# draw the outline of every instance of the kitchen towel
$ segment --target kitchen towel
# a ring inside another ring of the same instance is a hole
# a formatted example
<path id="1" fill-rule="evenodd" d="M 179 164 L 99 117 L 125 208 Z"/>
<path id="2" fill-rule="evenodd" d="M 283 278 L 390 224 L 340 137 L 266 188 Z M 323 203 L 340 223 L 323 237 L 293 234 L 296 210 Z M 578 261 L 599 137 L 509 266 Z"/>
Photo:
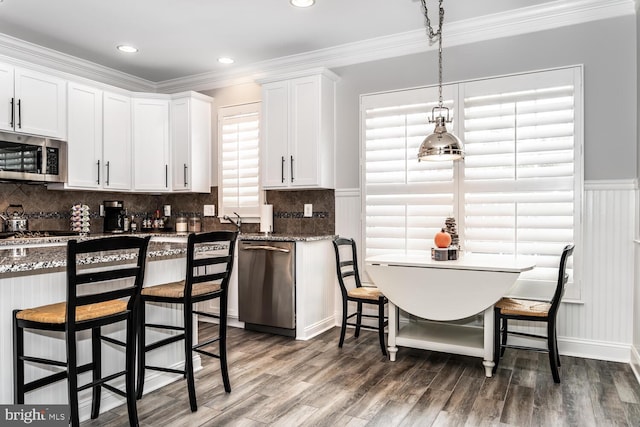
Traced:
<path id="1" fill-rule="evenodd" d="M 267 233 L 271 233 L 273 230 L 273 205 L 269 204 L 264 204 L 266 205 L 261 205 L 260 210 L 260 232 Z"/>

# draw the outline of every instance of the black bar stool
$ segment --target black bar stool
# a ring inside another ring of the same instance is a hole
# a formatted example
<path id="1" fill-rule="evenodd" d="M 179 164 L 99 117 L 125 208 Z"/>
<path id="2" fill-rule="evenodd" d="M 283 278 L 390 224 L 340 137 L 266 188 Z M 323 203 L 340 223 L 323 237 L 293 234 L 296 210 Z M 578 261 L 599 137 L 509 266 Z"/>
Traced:
<path id="1" fill-rule="evenodd" d="M 26 393 L 61 380 L 67 379 L 72 426 L 79 426 L 78 392 L 89 388 L 93 389 L 91 418 L 96 419 L 99 414 L 102 387 L 126 398 L 130 426 L 138 426 L 135 396 L 135 311 L 144 278 L 146 254 L 149 238 L 120 236 L 83 241 L 69 240 L 67 247 L 67 301 L 13 312 L 14 404 L 24 404 Z M 34 357 L 25 355 L 24 346 L 24 329 L 65 332 L 67 362 Z M 125 348 L 125 367 L 122 371 L 102 377 L 101 360 L 101 341 L 105 341 Z M 105 267 L 91 266 L 85 270 L 78 271 L 78 265 L 91 263 L 89 259 L 98 252 L 119 254 L 130 253 L 136 257 L 135 265 L 123 262 Z M 76 332 L 91 329 L 92 361 L 78 367 Z M 25 383 L 25 362 L 64 368 L 53 374 Z M 126 342 L 101 334 L 101 327 L 122 321 L 126 321 Z M 125 392 L 106 383 L 123 375 L 125 376 Z M 92 371 L 92 382 L 78 387 L 78 374 Z"/>
<path id="2" fill-rule="evenodd" d="M 227 364 L 226 345 L 228 285 L 233 265 L 234 251 L 237 233 L 226 231 L 216 231 L 189 235 L 187 245 L 187 267 L 185 280 L 178 282 L 146 287 L 141 292 L 140 316 L 138 324 L 138 344 L 139 348 L 138 363 L 137 399 L 142 397 L 144 386 L 145 369 L 181 374 L 186 377 L 191 411 L 197 411 L 193 366 L 192 351 L 220 359 L 224 387 L 226 392 L 231 391 Z M 185 365 L 183 370 L 146 365 L 145 353 L 184 339 L 185 357 Z M 183 326 L 145 323 L 145 304 L 149 302 L 179 304 L 183 305 L 184 321 Z M 193 314 L 219 319 L 219 336 L 193 346 Z M 192 304 L 216 298 L 220 298 L 220 316 L 194 310 Z M 145 343 L 145 328 L 155 328 L 181 332 L 150 344 Z M 219 354 L 214 354 L 201 348 L 215 342 L 219 342 Z"/>

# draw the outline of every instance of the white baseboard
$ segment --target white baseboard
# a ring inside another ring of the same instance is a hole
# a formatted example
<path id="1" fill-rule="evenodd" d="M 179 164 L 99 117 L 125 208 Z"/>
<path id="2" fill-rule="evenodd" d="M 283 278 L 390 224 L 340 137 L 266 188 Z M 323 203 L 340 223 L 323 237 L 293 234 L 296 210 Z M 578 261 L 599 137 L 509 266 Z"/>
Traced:
<path id="1" fill-rule="evenodd" d="M 562 337 L 558 337 L 558 348 L 560 355 L 577 357 L 626 363 L 630 363 L 630 345 L 625 344 L 600 341 L 584 340 Z M 540 340 L 510 335 L 508 343 L 510 344 L 526 346 L 537 346 L 546 349 L 546 340 Z"/>
<path id="2" fill-rule="evenodd" d="M 637 349 L 633 346 L 631 348 L 630 363 L 631 367 L 638 382 L 639 384 L 640 382 L 640 354 Z"/>
<path id="3" fill-rule="evenodd" d="M 335 325 L 335 316 L 330 316 L 320 321 L 308 326 L 301 331 L 296 331 L 296 340 L 308 340 L 334 327 Z"/>
<path id="4" fill-rule="evenodd" d="M 176 374 L 148 370 L 145 378 L 144 391 L 145 395 L 178 380 L 182 380 L 184 378 Z M 115 394 L 104 388 L 103 387 L 100 409 L 101 414 L 122 405 L 126 404 L 125 398 Z M 90 419 L 92 401 L 90 393 L 87 397 L 79 401 L 79 418 L 81 422 Z M 196 354 L 193 357 L 194 373 L 202 369 L 201 359 L 200 355 Z M 122 377 L 119 381 L 111 383 L 114 387 L 124 390 L 124 378 Z M 184 362 L 180 362 L 168 367 L 172 369 L 180 370 L 184 369 Z M 185 382 L 185 394 L 187 392 Z"/>

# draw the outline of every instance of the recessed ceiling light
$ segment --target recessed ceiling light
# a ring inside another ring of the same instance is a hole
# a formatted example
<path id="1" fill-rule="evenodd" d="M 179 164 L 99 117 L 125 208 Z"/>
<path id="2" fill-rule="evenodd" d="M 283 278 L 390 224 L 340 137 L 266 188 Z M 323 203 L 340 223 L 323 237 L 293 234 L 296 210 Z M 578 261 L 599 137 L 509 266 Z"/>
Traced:
<path id="1" fill-rule="evenodd" d="M 118 45 L 117 48 L 119 51 L 127 53 L 134 53 L 138 52 L 138 49 L 132 46 L 128 45 Z"/>
<path id="2" fill-rule="evenodd" d="M 231 64 L 235 62 L 232 58 L 226 57 L 220 57 L 219 59 L 218 57 L 218 62 L 224 64 Z"/>
<path id="3" fill-rule="evenodd" d="M 309 7 L 315 4 L 315 0 L 290 0 L 290 2 L 293 6 L 303 8 Z"/>

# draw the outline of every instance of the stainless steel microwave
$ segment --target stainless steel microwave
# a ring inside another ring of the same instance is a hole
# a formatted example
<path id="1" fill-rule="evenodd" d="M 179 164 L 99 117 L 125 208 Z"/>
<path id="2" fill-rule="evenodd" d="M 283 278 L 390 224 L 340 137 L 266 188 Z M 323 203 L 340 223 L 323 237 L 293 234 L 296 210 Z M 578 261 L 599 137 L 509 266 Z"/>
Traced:
<path id="1" fill-rule="evenodd" d="M 67 149 L 66 142 L 47 138 L 0 132 L 0 180 L 15 180 L 37 182 L 65 182 L 67 177 Z"/>

